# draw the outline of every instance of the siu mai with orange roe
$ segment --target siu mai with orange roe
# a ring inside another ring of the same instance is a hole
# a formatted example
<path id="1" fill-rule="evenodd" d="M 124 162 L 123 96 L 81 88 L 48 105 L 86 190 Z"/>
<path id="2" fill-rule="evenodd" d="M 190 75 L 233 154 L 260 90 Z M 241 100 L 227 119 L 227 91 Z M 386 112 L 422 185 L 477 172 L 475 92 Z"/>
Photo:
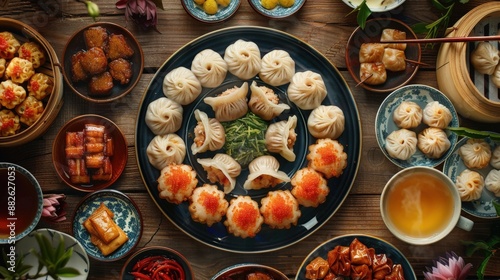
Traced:
<path id="1" fill-rule="evenodd" d="M 260 210 L 262 215 L 264 219 L 264 223 L 268 225 L 272 228 L 281 229 L 286 229 L 290 228 L 292 224 L 296 225 L 298 220 L 301 215 L 301 212 L 299 208 L 299 205 L 296 199 L 289 190 L 278 190 L 269 192 L 268 195 L 261 200 L 261 206 Z"/>
<path id="2" fill-rule="evenodd" d="M 207 224 L 207 226 L 211 226 L 216 223 L 220 222 L 226 214 L 229 204 L 224 197 L 225 195 L 223 191 L 219 190 L 217 186 L 208 184 L 204 184 L 204 185 L 195 189 L 192 194 L 190 198 L 189 211 L 193 220 L 202 223 Z"/>
<path id="3" fill-rule="evenodd" d="M 326 198 L 330 191 L 327 185 L 327 182 L 325 178 L 323 178 L 322 174 L 309 167 L 305 167 L 297 171 L 291 180 L 292 189 L 291 191 L 292 195 L 296 198 L 299 204 L 308 207 L 316 207 L 325 202 Z"/>
<path id="4" fill-rule="evenodd" d="M 236 236 L 243 238 L 251 237 L 251 238 L 255 237 L 260 230 L 263 223 L 263 218 L 260 213 L 258 204 L 256 201 L 252 200 L 250 196 L 239 196 L 236 198 L 231 200 L 226 216 L 226 219 L 224 223 L 230 233 Z"/>
<path id="5" fill-rule="evenodd" d="M 323 174 L 327 180 L 333 177 L 339 177 L 347 165 L 347 154 L 343 151 L 344 147 L 336 140 L 326 138 L 324 139 L 318 139 L 316 143 L 309 146 L 309 154 L 307 155 L 307 159 L 309 162 L 307 166 Z"/>
<path id="6" fill-rule="evenodd" d="M 179 204 L 189 199 L 198 182 L 196 177 L 196 173 L 191 166 L 183 164 L 170 164 L 161 170 L 161 173 L 158 179 L 158 185 L 159 197 L 168 201 L 175 204 Z"/>

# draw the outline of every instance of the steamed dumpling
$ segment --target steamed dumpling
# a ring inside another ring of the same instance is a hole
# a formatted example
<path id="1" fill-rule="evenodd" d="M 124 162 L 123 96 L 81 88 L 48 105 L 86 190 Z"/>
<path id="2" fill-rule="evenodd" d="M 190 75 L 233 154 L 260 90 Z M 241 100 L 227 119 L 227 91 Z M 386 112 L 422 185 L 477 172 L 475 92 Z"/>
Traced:
<path id="1" fill-rule="evenodd" d="M 500 88 L 500 62 L 495 68 L 494 72 L 493 73 L 490 77 L 492 83 L 498 88 Z"/>
<path id="2" fill-rule="evenodd" d="M 149 162 L 153 165 L 156 169 L 161 170 L 171 163 L 180 164 L 182 163 L 185 157 L 186 153 L 186 147 L 184 142 L 181 137 L 175 134 L 171 133 L 166 135 L 158 135 L 153 138 L 149 144 L 146 150 Z"/>
<path id="3" fill-rule="evenodd" d="M 345 125 L 345 117 L 342 110 L 338 107 L 333 105 L 321 105 L 313 110 L 309 116 L 307 122 L 308 129 L 311 135 L 316 138 L 327 138 L 336 139 L 343 133 Z"/>
<path id="4" fill-rule="evenodd" d="M 490 164 L 493 168 L 497 169 L 500 169 L 500 145 L 499 145 L 493 150 L 492 155 L 490 160 Z"/>
<path id="5" fill-rule="evenodd" d="M 146 124 L 155 135 L 163 135 L 175 132 L 181 128 L 183 117 L 183 109 L 181 105 L 176 102 L 165 97 L 161 97 L 155 100 L 148 105 L 146 114 L 145 119 Z"/>
<path id="6" fill-rule="evenodd" d="M 472 53 L 470 57 L 470 61 L 475 70 L 482 74 L 492 75 L 494 72 L 496 67 L 500 60 L 499 51 L 495 46 L 488 42 L 480 42 L 476 47 Z"/>
<path id="7" fill-rule="evenodd" d="M 224 54 L 224 59 L 227 63 L 229 72 L 234 75 L 243 80 L 247 80 L 257 75 L 261 69 L 261 56 L 260 51 L 258 45 L 250 41 L 245 41 L 240 39 L 235 42 L 227 47 Z"/>
<path id="8" fill-rule="evenodd" d="M 241 87 L 234 87 L 223 92 L 217 97 L 206 97 L 204 100 L 205 103 L 211 106 L 215 113 L 215 118 L 221 122 L 232 121 L 244 116 L 248 110 L 247 100 L 246 98 L 248 90 L 248 83 L 244 82 Z"/>
<path id="9" fill-rule="evenodd" d="M 230 193 L 234 188 L 236 184 L 236 178 L 241 172 L 241 167 L 239 163 L 230 156 L 226 154 L 218 153 L 213 158 L 197 159 L 197 161 L 203 168 L 207 173 L 207 179 L 212 183 L 217 183 L 221 184 L 224 190 L 224 193 Z"/>
<path id="10" fill-rule="evenodd" d="M 192 71 L 184 67 L 179 67 L 170 71 L 165 77 L 163 81 L 163 92 L 165 96 L 173 100 L 182 105 L 187 105 L 194 101 L 198 97 L 202 90 L 202 87 L 199 81 Z"/>
<path id="11" fill-rule="evenodd" d="M 282 157 L 291 162 L 295 160 L 296 155 L 293 151 L 293 147 L 296 141 L 296 137 L 295 128 L 297 124 L 297 117 L 294 115 L 289 117 L 287 121 L 281 121 L 274 123 L 270 124 L 266 132 L 265 137 L 266 147 L 269 152 L 279 153 Z"/>
<path id="12" fill-rule="evenodd" d="M 310 145 L 308 148 L 309 152 L 306 157 L 308 161 L 308 166 L 319 172 L 323 174 L 326 179 L 329 179 L 333 177 L 339 177 L 347 166 L 347 155 L 344 151 L 344 148 L 342 144 L 336 140 L 326 138 L 324 139 L 318 139 L 315 144 Z"/>
<path id="13" fill-rule="evenodd" d="M 270 120 L 279 115 L 285 110 L 289 109 L 291 108 L 287 104 L 279 103 L 279 99 L 272 89 L 265 86 L 258 86 L 254 80 L 251 85 L 251 96 L 248 105 L 251 111 L 258 116 L 265 120 Z"/>
<path id="14" fill-rule="evenodd" d="M 370 63 L 381 62 L 384 54 L 385 48 L 384 44 L 378 43 L 362 43 L 359 50 L 359 62 L 362 63 Z"/>
<path id="15" fill-rule="evenodd" d="M 273 86 L 279 86 L 288 83 L 292 78 L 295 73 L 295 62 L 286 51 L 282 50 L 273 50 L 262 57 L 262 63 L 260 72 L 259 77 L 266 83 Z"/>
<path id="16" fill-rule="evenodd" d="M 301 109 L 306 110 L 310 110 L 320 106 L 327 94 L 326 86 L 320 74 L 308 70 L 304 72 L 299 72 L 295 73 L 289 86 L 287 90 L 288 95 L 289 99 Z"/>
<path id="17" fill-rule="evenodd" d="M 208 117 L 207 114 L 197 109 L 194 112 L 195 117 L 198 122 L 194 130 L 194 139 L 191 148 L 193 156 L 198 153 L 208 151 L 206 150 L 214 151 L 222 148 L 225 142 L 225 131 L 222 125 L 217 119 Z"/>
<path id="18" fill-rule="evenodd" d="M 491 157 L 491 148 L 489 144 L 485 140 L 481 139 L 468 139 L 466 143 L 459 148 L 458 153 L 466 166 L 469 168 L 475 168 L 480 169 L 485 167 L 489 164 Z"/>
<path id="19" fill-rule="evenodd" d="M 211 49 L 205 49 L 197 54 L 194 58 L 191 65 L 191 70 L 198 79 L 203 87 L 212 88 L 219 86 L 224 80 L 226 76 L 228 70 L 227 64 L 219 53 L 216 52 Z"/>
<path id="20" fill-rule="evenodd" d="M 500 197 L 500 170 L 492 169 L 487 175 L 485 181 L 485 185 L 486 189 L 493 193 L 496 197 Z"/>
<path id="21" fill-rule="evenodd" d="M 225 215 L 229 204 L 225 197 L 224 193 L 220 190 L 215 185 L 205 184 L 203 186 L 195 188 L 189 200 L 190 201 L 188 210 L 193 220 L 207 225 L 209 227 L 216 223 L 220 222 Z"/>
<path id="22" fill-rule="evenodd" d="M 482 191 L 484 187 L 484 179 L 480 173 L 467 169 L 466 169 L 457 176 L 456 181 L 456 188 L 457 186 L 462 201 L 473 201 L 479 199 L 481 195 Z"/>
<path id="23" fill-rule="evenodd" d="M 393 120 L 398 127 L 408 129 L 417 127 L 421 123 L 423 114 L 422 109 L 418 104 L 412 101 L 404 101 L 393 111 Z"/>
<path id="24" fill-rule="evenodd" d="M 418 134 L 418 141 L 417 145 L 420 150 L 424 153 L 426 157 L 435 159 L 439 158 L 447 152 L 451 145 L 451 144 L 445 132 L 441 129 L 432 127 L 428 127 Z"/>
<path id="25" fill-rule="evenodd" d="M 250 162 L 249 167 L 249 174 L 243 186 L 246 189 L 259 189 L 264 188 L 273 187 L 283 182 L 289 182 L 290 179 L 287 174 L 282 171 L 279 171 L 279 164 L 278 160 L 274 157 L 269 155 L 265 155 L 256 158 Z"/>
<path id="26" fill-rule="evenodd" d="M 410 158 L 416 151 L 417 147 L 417 140 L 416 133 L 410 130 L 406 129 L 400 129 L 394 131 L 388 135 L 386 139 L 385 148 L 390 157 L 402 160 L 406 160 Z"/>
<path id="27" fill-rule="evenodd" d="M 430 102 L 424 107 L 422 121 L 429 126 L 443 129 L 448 126 L 452 119 L 452 115 L 449 109 L 445 106 L 437 101 Z"/>

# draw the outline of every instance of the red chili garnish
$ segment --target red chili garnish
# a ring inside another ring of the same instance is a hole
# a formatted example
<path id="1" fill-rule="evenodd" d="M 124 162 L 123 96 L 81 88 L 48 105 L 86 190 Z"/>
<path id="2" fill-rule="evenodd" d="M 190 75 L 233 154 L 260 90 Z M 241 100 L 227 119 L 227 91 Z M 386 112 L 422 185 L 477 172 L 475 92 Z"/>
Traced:
<path id="1" fill-rule="evenodd" d="M 173 280 L 185 280 L 185 273 L 181 265 L 177 261 L 168 258 L 164 256 L 151 256 L 138 261 L 134 266 L 131 273 L 134 277 L 139 280 L 160 280 L 164 279 Z"/>

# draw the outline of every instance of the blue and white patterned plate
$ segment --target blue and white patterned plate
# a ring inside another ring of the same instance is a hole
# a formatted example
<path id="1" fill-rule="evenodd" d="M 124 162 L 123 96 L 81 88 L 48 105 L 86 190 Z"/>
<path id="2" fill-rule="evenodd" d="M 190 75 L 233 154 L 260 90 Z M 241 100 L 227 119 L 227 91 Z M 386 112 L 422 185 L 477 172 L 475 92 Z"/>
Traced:
<path id="1" fill-rule="evenodd" d="M 249 3 L 254 10 L 260 14 L 270 18 L 284 18 L 292 15 L 299 11 L 306 1 L 307 0 L 295 0 L 293 5 L 290 7 L 283 7 L 279 5 L 272 9 L 265 9 L 261 3 L 261 0 L 248 0 Z"/>
<path id="2" fill-rule="evenodd" d="M 462 202 L 462 210 L 476 217 L 483 218 L 499 218 L 499 217 L 492 203 L 495 200 L 499 201 L 492 192 L 489 191 L 484 187 L 480 199 L 473 201 L 466 201 Z M 469 137 L 463 137 L 457 144 L 453 152 L 444 163 L 443 169 L 443 173 L 449 177 L 455 183 L 458 175 L 467 168 L 458 153 L 458 149 L 468 141 Z M 490 164 L 488 166 L 482 169 L 471 169 L 478 172 L 485 178 L 493 168 Z M 496 143 L 489 138 L 485 138 L 485 140 L 490 146 L 493 151 L 496 146 L 500 145 L 500 143 Z"/>
<path id="3" fill-rule="evenodd" d="M 224 21 L 230 18 L 236 12 L 240 5 L 240 0 L 230 0 L 228 7 L 223 7 L 219 6 L 218 12 L 212 15 L 208 14 L 204 11 L 202 6 L 196 4 L 194 0 L 180 0 L 184 8 L 189 15 L 198 20 L 205 23 L 216 23 Z"/>
<path id="4" fill-rule="evenodd" d="M 372 12 L 386 12 L 394 9 L 398 7 L 403 4 L 406 0 L 392 0 L 390 1 L 367 1 L 368 6 Z M 341 0 L 350 7 L 354 9 L 355 8 L 362 3 L 362 0 Z M 381 3 L 383 4 L 378 4 Z"/>
<path id="5" fill-rule="evenodd" d="M 89 256 L 97 260 L 104 261 L 114 261 L 122 258 L 128 255 L 137 245 L 141 237 L 143 229 L 143 224 L 142 217 L 135 203 L 126 195 L 116 190 L 100 190 L 92 193 L 83 198 L 76 209 L 73 218 L 72 226 L 73 236 L 80 242 L 87 252 Z M 114 221 L 127 235 L 129 240 L 114 252 L 105 257 L 98 248 L 90 241 L 90 235 L 83 225 L 86 219 L 99 207 L 102 202 L 114 213 Z"/>
<path id="6" fill-rule="evenodd" d="M 393 121 L 393 111 L 404 101 L 412 101 L 416 103 L 423 109 L 429 103 L 433 101 L 437 101 L 447 107 L 450 111 L 452 115 L 452 119 L 449 125 L 451 127 L 459 127 L 459 121 L 457 113 L 452 103 L 445 95 L 435 88 L 425 85 L 410 85 L 399 88 L 388 95 L 380 106 L 377 113 L 375 121 L 375 131 L 378 143 L 380 148 L 386 157 L 394 164 L 402 168 L 414 166 L 425 166 L 434 167 L 444 162 L 448 156 L 450 156 L 456 144 L 458 136 L 454 133 L 445 130 L 451 145 L 449 149 L 441 158 L 433 159 L 426 157 L 418 148 L 414 155 L 407 160 L 402 160 L 391 157 L 386 151 L 385 146 L 387 136 L 394 131 L 399 129 Z M 413 130 L 417 134 L 428 126 L 423 123 Z"/>

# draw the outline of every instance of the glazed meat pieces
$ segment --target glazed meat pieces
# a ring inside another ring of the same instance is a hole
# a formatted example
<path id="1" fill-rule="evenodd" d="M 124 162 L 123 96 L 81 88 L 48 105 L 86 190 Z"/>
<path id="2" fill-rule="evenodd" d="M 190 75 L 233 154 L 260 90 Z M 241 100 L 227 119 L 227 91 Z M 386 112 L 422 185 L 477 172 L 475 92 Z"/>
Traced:
<path id="1" fill-rule="evenodd" d="M 71 71 L 72 75 L 71 77 L 73 82 L 79 82 L 87 80 L 88 76 L 86 72 L 83 68 L 81 62 L 83 55 L 84 57 L 84 51 L 80 51 L 72 55 L 71 60 Z"/>
<path id="2" fill-rule="evenodd" d="M 134 53 L 133 49 L 127 44 L 127 43 L 124 36 L 121 34 L 111 34 L 109 37 L 108 48 L 106 49 L 107 55 L 110 60 L 114 60 L 120 58 L 125 58 L 123 59 L 130 58 Z"/>
<path id="3" fill-rule="evenodd" d="M 118 58 L 118 59 L 111 61 L 108 66 L 109 66 L 109 71 L 114 80 L 118 81 L 119 83 L 123 85 L 129 83 L 130 79 L 132 76 L 132 70 L 131 63 L 127 60 L 122 58 Z"/>
<path id="4" fill-rule="evenodd" d="M 88 94 L 99 96 L 101 95 L 105 95 L 109 93 L 113 87 L 113 79 L 110 73 L 110 72 L 107 71 L 101 74 L 92 76 L 89 83 L 89 87 L 90 93 Z"/>
<path id="5" fill-rule="evenodd" d="M 107 48 L 108 40 L 108 33 L 106 29 L 100 26 L 93 26 L 84 31 L 84 38 L 87 50 L 88 49 L 90 49 L 94 47 L 99 47 L 103 49 Z"/>
<path id="6" fill-rule="evenodd" d="M 100 74 L 107 70 L 108 62 L 107 58 L 102 48 L 97 47 L 93 47 L 84 53 L 80 60 L 80 63 L 83 69 L 87 73 L 90 75 L 95 75 Z"/>

